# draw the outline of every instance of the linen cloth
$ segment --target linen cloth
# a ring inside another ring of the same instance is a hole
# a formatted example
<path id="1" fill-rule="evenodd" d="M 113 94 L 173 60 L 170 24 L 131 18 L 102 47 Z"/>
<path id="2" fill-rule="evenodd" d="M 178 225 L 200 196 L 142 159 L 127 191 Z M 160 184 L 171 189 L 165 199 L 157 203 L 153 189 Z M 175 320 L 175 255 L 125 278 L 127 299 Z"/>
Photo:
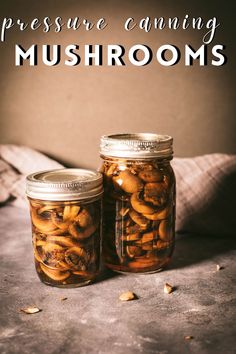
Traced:
<path id="1" fill-rule="evenodd" d="M 176 230 L 181 233 L 186 233 L 235 235 L 236 225 L 236 155 L 220 154 L 216 153 L 192 158 L 174 158 L 172 162 L 176 177 L 177 189 L 177 207 Z M 18 207 L 27 207 L 27 202 L 25 196 L 25 178 L 28 174 L 42 170 L 61 168 L 62 165 L 46 156 L 26 146 L 6 145 L 0 145 L 0 204 L 10 203 Z"/>
<path id="2" fill-rule="evenodd" d="M 27 201 L 25 195 L 25 188 L 26 186 L 25 179 L 28 174 L 43 170 L 51 169 L 55 169 L 63 167 L 62 165 L 41 153 L 30 148 L 25 146 L 9 145 L 0 145 L 0 204 L 3 204 L 7 202 L 19 207 L 27 207 Z"/>
<path id="3" fill-rule="evenodd" d="M 172 163 L 176 175 L 177 193 L 177 209 L 176 230 L 180 232 L 188 232 L 201 234 L 224 235 L 236 235 L 236 155 L 232 155 L 216 153 L 192 158 L 175 158 Z"/>

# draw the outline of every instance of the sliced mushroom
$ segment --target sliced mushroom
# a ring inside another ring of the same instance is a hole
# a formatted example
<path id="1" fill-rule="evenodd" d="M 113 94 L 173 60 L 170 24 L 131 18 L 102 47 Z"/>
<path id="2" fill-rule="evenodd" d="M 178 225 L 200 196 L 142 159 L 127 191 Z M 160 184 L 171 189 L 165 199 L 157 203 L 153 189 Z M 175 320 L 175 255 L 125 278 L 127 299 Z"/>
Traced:
<path id="1" fill-rule="evenodd" d="M 60 265 L 59 262 L 55 263 L 56 264 L 51 264 L 47 263 L 46 259 L 45 261 L 41 262 L 42 263 L 49 269 L 54 270 L 65 271 L 70 269 L 70 268 L 67 264 L 67 267 Z"/>
<path id="2" fill-rule="evenodd" d="M 95 225 L 91 225 L 89 226 L 84 230 L 79 227 L 78 224 L 74 223 L 71 223 L 69 227 L 69 231 L 72 236 L 78 239 L 85 239 L 89 237 L 96 231 L 96 227 Z"/>
<path id="3" fill-rule="evenodd" d="M 143 214 L 146 218 L 153 221 L 158 220 L 162 220 L 167 218 L 170 213 L 171 209 L 170 205 L 169 207 L 168 205 L 167 207 L 161 210 L 162 211 L 157 211 L 156 213 L 152 214 Z"/>
<path id="4" fill-rule="evenodd" d="M 141 235 L 138 233 L 134 233 L 136 234 L 122 235 L 121 237 L 121 241 L 126 241 L 131 242 L 140 240 Z"/>
<path id="5" fill-rule="evenodd" d="M 31 210 L 32 210 L 31 214 L 32 218 L 32 222 L 35 227 L 42 233 L 46 233 L 54 230 L 57 228 L 54 223 L 53 223 L 51 219 L 48 220 L 43 218 L 42 216 L 38 215 L 36 210 L 32 208 Z"/>
<path id="6" fill-rule="evenodd" d="M 145 169 L 139 173 L 139 176 L 143 181 L 148 182 L 161 182 L 163 179 L 163 175 L 161 171 L 155 169 L 151 169 L 149 170 Z"/>
<path id="7" fill-rule="evenodd" d="M 60 213 L 63 209 L 62 208 L 57 206 L 57 205 L 48 204 L 46 205 L 45 205 L 39 208 L 38 211 L 39 214 L 43 214 L 45 212 L 49 211 L 53 211 L 57 210 L 58 213 L 60 210 Z"/>
<path id="8" fill-rule="evenodd" d="M 58 262 L 56 266 L 57 270 L 59 268 L 66 270 L 70 270 L 70 266 L 63 260 L 62 260 Z"/>
<path id="9" fill-rule="evenodd" d="M 144 233 L 142 237 L 142 243 L 144 243 L 152 241 L 156 238 L 157 238 L 157 234 L 154 230 L 153 232 Z"/>
<path id="10" fill-rule="evenodd" d="M 36 240 L 36 244 L 35 242 L 36 247 L 41 247 L 46 245 L 46 241 L 44 240 Z"/>
<path id="11" fill-rule="evenodd" d="M 63 247 L 54 243 L 48 242 L 46 242 L 44 246 L 43 244 L 43 248 L 45 252 L 61 251 L 65 250 L 64 249 Z"/>
<path id="12" fill-rule="evenodd" d="M 50 278 L 56 281 L 63 281 L 67 279 L 70 275 L 70 272 L 68 271 L 64 271 L 64 272 L 59 270 L 51 269 L 44 265 L 45 264 L 40 263 L 40 266 L 43 272 Z"/>
<path id="13" fill-rule="evenodd" d="M 127 254 L 130 258 L 139 257 L 142 253 L 142 248 L 135 246 L 127 246 L 126 249 Z"/>
<path id="14" fill-rule="evenodd" d="M 33 208 L 38 209 L 42 206 L 41 205 L 40 203 L 36 201 L 31 199 L 30 202 L 30 204 Z"/>
<path id="15" fill-rule="evenodd" d="M 55 236 L 59 236 L 65 234 L 66 230 L 60 229 L 58 228 L 52 231 L 48 232 L 47 231 L 47 236 L 50 235 Z"/>
<path id="16" fill-rule="evenodd" d="M 73 247 L 69 249 L 68 249 L 65 254 L 65 260 L 69 266 L 70 265 L 73 268 L 78 270 L 82 270 L 83 271 L 87 269 L 87 266 L 89 261 L 89 257 L 87 253 L 84 248 L 78 247 Z"/>
<path id="17" fill-rule="evenodd" d="M 158 249 L 164 249 L 169 247 L 170 246 L 170 242 L 168 241 L 166 241 L 158 240 L 154 246 L 153 244 L 153 248 L 156 249 L 160 250 Z"/>
<path id="18" fill-rule="evenodd" d="M 36 248 L 34 248 L 34 256 L 37 261 L 41 263 L 43 261 L 42 258 Z"/>
<path id="19" fill-rule="evenodd" d="M 126 171 L 121 171 L 118 176 L 114 176 L 113 179 L 114 184 L 116 185 L 116 184 L 123 190 L 128 193 L 134 193 L 142 190 L 143 186 L 143 184 L 141 180 L 136 176 L 129 171 L 130 170 L 124 170 Z"/>
<path id="20" fill-rule="evenodd" d="M 69 206 L 71 205 L 66 205 L 64 208 L 63 215 L 63 219 L 64 223 L 66 221 L 73 221 L 75 219 L 79 212 L 81 208 L 79 205 L 75 205 Z"/>
<path id="21" fill-rule="evenodd" d="M 142 229 L 138 224 L 134 224 L 134 225 L 127 226 L 125 229 L 126 234 L 132 234 L 139 233 Z"/>
<path id="22" fill-rule="evenodd" d="M 64 232 L 67 231 L 70 224 L 70 222 L 68 221 L 62 221 L 64 220 L 60 217 L 58 215 L 56 212 L 52 212 L 51 217 L 52 221 L 56 226 L 58 228 L 64 231 Z"/>
<path id="23" fill-rule="evenodd" d="M 93 221 L 91 216 L 89 212 L 84 208 L 78 215 L 75 219 L 75 220 L 79 225 L 80 227 L 85 228 L 92 224 Z"/>
<path id="24" fill-rule="evenodd" d="M 145 185 L 144 192 L 144 200 L 151 203 L 156 206 L 161 207 L 162 207 L 166 204 L 168 197 L 166 186 L 164 183 L 148 183 Z"/>
<path id="25" fill-rule="evenodd" d="M 46 243 L 46 245 L 42 247 L 42 251 L 44 255 L 44 263 L 53 267 L 57 265 L 59 262 L 64 260 L 65 254 L 65 250 L 62 246 L 52 243 Z"/>
<path id="26" fill-rule="evenodd" d="M 133 193 L 130 200 L 132 206 L 134 210 L 142 214 L 151 214 L 155 213 L 156 209 L 153 207 L 151 205 L 140 198 L 140 194 L 138 191 L 137 193 Z"/>
<path id="27" fill-rule="evenodd" d="M 108 177 L 112 177 L 115 173 L 117 169 L 117 164 L 111 164 L 108 169 L 106 173 L 107 178 Z"/>
<path id="28" fill-rule="evenodd" d="M 76 246 L 76 244 L 72 239 L 70 235 L 66 236 L 53 236 L 49 235 L 51 236 L 47 236 L 47 242 L 52 243 L 56 243 L 62 246 L 67 247 L 71 247 Z"/>
<path id="29" fill-rule="evenodd" d="M 155 231 L 151 232 L 150 232 L 143 234 L 141 238 L 135 242 L 135 245 L 141 246 L 141 247 L 145 244 L 150 243 L 148 242 L 152 242 L 159 236 L 157 236 Z"/>
<path id="30" fill-rule="evenodd" d="M 40 240 L 44 241 L 46 239 L 46 235 L 39 232 L 38 233 L 36 229 L 34 233 L 33 231 L 33 242 L 37 242 L 35 241 Z"/>
<path id="31" fill-rule="evenodd" d="M 147 242 L 143 244 L 142 245 L 142 250 L 147 251 L 152 251 L 153 249 L 153 242 Z"/>
<path id="32" fill-rule="evenodd" d="M 159 229 L 159 236 L 162 241 L 171 241 L 173 236 L 172 223 L 171 224 L 170 220 L 163 220 L 160 222 Z"/>
<path id="33" fill-rule="evenodd" d="M 142 215 L 133 210 L 132 209 L 129 213 L 130 218 L 137 224 L 143 228 L 145 228 L 149 225 L 149 221 Z"/>

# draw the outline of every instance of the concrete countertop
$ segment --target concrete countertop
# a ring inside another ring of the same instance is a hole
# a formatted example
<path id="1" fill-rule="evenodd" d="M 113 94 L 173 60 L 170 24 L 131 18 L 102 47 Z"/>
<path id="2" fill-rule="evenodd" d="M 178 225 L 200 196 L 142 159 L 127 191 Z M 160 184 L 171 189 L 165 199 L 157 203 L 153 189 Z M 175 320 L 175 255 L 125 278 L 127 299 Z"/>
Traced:
<path id="1" fill-rule="evenodd" d="M 235 353 L 236 339 L 236 321 L 235 310 L 236 306 L 235 271 L 236 267 L 235 254 L 235 239 L 209 236 L 187 235 L 178 238 L 174 257 L 168 269 L 162 272 L 150 275 L 123 275 L 104 270 L 97 282 L 86 287 L 71 289 L 62 289 L 46 286 L 40 282 L 34 269 L 29 219 L 27 211 L 12 207 L 2 207 L 0 211 L 1 243 L 0 253 L 1 275 L 0 294 L 1 298 L 0 337 L 0 353 L 36 354 L 63 353 L 77 354 L 82 353 L 121 354 L 146 353 L 156 353 L 160 354 L 175 353 L 181 354 L 188 353 L 204 354 L 209 353 Z M 121 302 L 118 297 L 122 292 L 130 290 L 137 294 L 138 299 L 130 302 Z M 19 310 L 32 305 L 39 307 L 42 311 L 31 316 L 23 313 Z M 163 288 L 166 281 L 177 288 L 172 294 L 164 294 Z M 224 268 L 219 271 L 215 270 L 217 263 Z M 185 339 L 184 336 L 192 336 L 192 339 Z M 64 297 L 68 297 L 64 302 L 60 299 Z"/>

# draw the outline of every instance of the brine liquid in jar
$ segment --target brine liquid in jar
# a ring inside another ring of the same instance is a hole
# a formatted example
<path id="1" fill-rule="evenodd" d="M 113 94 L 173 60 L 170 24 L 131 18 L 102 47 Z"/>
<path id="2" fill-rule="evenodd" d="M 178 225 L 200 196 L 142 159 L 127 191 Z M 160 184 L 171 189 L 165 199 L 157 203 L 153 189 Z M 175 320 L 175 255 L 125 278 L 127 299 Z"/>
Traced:
<path id="1" fill-rule="evenodd" d="M 174 249 L 175 227 L 175 177 L 170 162 L 172 155 L 172 138 L 166 135 L 148 134 L 118 134 L 120 135 L 103 136 L 101 140 L 101 156 L 103 160 L 101 171 L 104 177 L 103 221 L 104 225 L 103 236 L 103 256 L 106 266 L 115 271 L 137 273 L 151 273 L 160 270 L 169 263 Z"/>
<path id="2" fill-rule="evenodd" d="M 45 171 L 30 175 L 27 179 L 27 193 L 30 205 L 30 209 L 32 226 L 32 239 L 36 271 L 41 281 L 45 284 L 60 287 L 75 287 L 88 284 L 95 279 L 99 272 L 100 268 L 101 238 L 101 207 L 102 185 L 102 177 L 99 173 L 88 170 L 76 169 L 63 169 L 61 170 Z"/>

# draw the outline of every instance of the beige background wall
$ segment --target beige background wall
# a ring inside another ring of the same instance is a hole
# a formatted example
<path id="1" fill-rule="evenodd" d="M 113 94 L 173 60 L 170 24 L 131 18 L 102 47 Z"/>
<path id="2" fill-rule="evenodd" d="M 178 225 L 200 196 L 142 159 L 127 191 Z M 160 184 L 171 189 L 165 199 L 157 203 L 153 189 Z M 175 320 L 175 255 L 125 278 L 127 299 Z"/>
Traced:
<path id="1" fill-rule="evenodd" d="M 7 16 L 29 20 L 38 17 L 85 17 L 94 20 L 104 16 L 108 23 L 107 30 L 86 32 L 81 29 L 76 32 L 63 30 L 60 34 L 25 31 L 21 32 L 14 30 L 8 31 L 6 42 L 0 44 L 0 143 L 16 143 L 28 145 L 70 164 L 85 167 L 96 167 L 99 161 L 98 155 L 99 137 L 103 134 L 117 132 L 156 132 L 171 134 L 175 140 L 175 153 L 179 156 L 190 156 L 214 152 L 236 152 L 235 134 L 236 126 L 234 114 L 235 102 L 235 65 L 234 61 L 235 45 L 233 22 L 235 11 L 230 1 L 90 1 L 35 1 L 1 1 L 0 8 L 1 20 Z M 20 44 L 26 48 L 33 44 L 61 44 L 62 48 L 70 44 L 122 44 L 127 49 L 132 45 L 140 43 L 149 45 L 153 50 L 163 44 L 169 43 L 177 45 L 184 56 L 184 45 L 188 43 L 197 48 L 202 44 L 202 37 L 206 30 L 202 31 L 153 31 L 146 33 L 137 29 L 126 33 L 122 26 L 126 18 L 131 16 L 137 19 L 148 16 L 155 17 L 185 16 L 202 16 L 205 20 L 216 15 L 221 24 L 216 33 L 215 41 L 208 47 L 217 44 L 226 44 L 227 64 L 221 67 L 206 66 L 201 68 L 197 63 L 192 67 L 185 67 L 182 59 L 180 63 L 171 67 L 163 67 L 154 60 L 149 65 L 139 68 L 127 63 L 126 67 L 86 67 L 82 65 L 74 67 L 67 67 L 63 64 L 53 67 L 47 67 L 40 62 L 36 68 L 26 64 L 22 67 L 14 67 L 14 44 Z"/>

